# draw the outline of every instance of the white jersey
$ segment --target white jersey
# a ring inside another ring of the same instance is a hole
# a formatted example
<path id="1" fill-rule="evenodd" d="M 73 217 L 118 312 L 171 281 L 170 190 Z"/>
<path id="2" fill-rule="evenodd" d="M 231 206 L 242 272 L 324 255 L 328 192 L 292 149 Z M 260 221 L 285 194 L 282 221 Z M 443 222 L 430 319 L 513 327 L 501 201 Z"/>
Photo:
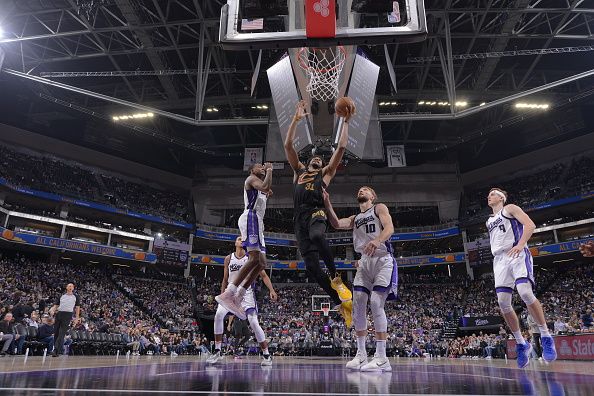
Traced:
<path id="1" fill-rule="evenodd" d="M 494 256 L 508 252 L 513 247 L 518 243 L 523 233 L 523 225 L 516 219 L 510 216 L 506 216 L 505 208 L 497 213 L 490 216 L 486 223 L 486 225 L 489 231 L 491 251 Z"/>
<path id="2" fill-rule="evenodd" d="M 375 212 L 375 205 L 366 211 L 358 214 L 355 217 L 353 225 L 353 240 L 354 250 L 362 255 L 365 247 L 370 241 L 375 239 L 379 236 L 383 229 L 380 219 Z M 394 253 L 389 241 L 384 242 L 386 243 L 380 245 L 376 250 L 374 256 L 379 257 Z"/>
<path id="3" fill-rule="evenodd" d="M 259 191 L 255 189 L 246 190 L 244 186 L 244 204 L 245 212 L 249 211 L 253 211 L 257 214 L 260 219 L 263 219 L 266 208 L 267 198 L 268 198 L 266 193 Z"/>
<path id="4" fill-rule="evenodd" d="M 238 276 L 240 271 L 247 262 L 249 258 L 247 254 L 241 258 L 237 258 L 236 254 L 231 252 L 231 256 L 228 267 L 229 273 L 228 278 L 228 282 L 231 283 L 235 282 L 235 281 Z M 250 287 L 248 290 L 251 290 L 251 285 Z"/>

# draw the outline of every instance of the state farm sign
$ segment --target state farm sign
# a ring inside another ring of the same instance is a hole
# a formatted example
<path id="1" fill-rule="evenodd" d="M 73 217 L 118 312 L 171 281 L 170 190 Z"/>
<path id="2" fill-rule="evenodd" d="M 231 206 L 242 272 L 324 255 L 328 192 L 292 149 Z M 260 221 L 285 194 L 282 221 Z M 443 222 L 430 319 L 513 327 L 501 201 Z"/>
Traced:
<path id="1" fill-rule="evenodd" d="M 571 360 L 594 360 L 594 334 L 586 334 L 588 335 L 568 336 L 555 336 L 554 339 L 558 355 L 558 359 Z M 509 358 L 516 358 L 515 345 L 515 340 L 507 340 L 507 350 Z"/>

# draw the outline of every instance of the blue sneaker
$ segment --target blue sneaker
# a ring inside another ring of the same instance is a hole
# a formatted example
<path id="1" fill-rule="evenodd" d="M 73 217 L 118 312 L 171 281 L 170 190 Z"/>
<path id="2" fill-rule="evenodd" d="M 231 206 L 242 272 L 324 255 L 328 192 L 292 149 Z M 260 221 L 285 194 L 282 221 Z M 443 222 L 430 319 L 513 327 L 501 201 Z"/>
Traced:
<path id="1" fill-rule="evenodd" d="M 519 368 L 523 368 L 527 366 L 528 365 L 532 348 L 531 344 L 528 342 L 524 343 L 526 344 L 516 344 L 517 362 Z"/>
<path id="2" fill-rule="evenodd" d="M 542 350 L 542 354 L 543 358 L 546 362 L 551 362 L 557 359 L 557 354 L 553 338 L 550 336 L 548 337 L 541 337 Z"/>

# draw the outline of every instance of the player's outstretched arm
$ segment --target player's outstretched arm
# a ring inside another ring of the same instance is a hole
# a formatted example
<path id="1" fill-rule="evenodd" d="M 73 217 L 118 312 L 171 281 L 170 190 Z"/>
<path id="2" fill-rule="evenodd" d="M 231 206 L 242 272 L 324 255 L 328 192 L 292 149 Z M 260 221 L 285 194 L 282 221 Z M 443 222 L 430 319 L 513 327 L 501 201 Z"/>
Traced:
<path id="1" fill-rule="evenodd" d="M 364 249 L 364 253 L 370 256 L 374 254 L 376 249 L 383 243 L 389 241 L 394 232 L 394 228 L 392 218 L 386 205 L 380 203 L 375 206 L 375 212 L 379 218 L 383 228 L 379 236 L 375 239 L 369 242 Z"/>
<path id="2" fill-rule="evenodd" d="M 345 122 L 342 123 L 342 128 L 339 139 L 337 147 L 329 161 L 328 165 L 323 169 L 324 182 L 328 185 L 336 173 L 336 171 L 342 160 L 347 147 L 348 139 L 348 123 L 347 121 L 350 116 L 349 114 L 345 119 Z"/>
<path id="3" fill-rule="evenodd" d="M 297 105 L 295 114 L 291 123 L 284 143 L 284 147 L 287 159 L 292 169 L 296 172 L 305 167 L 298 159 L 298 155 L 293 146 L 297 125 L 303 118 L 307 116 L 305 108 L 305 101 L 300 101 Z"/>
<path id="4" fill-rule="evenodd" d="M 250 175 L 246 181 L 246 185 L 252 188 L 266 193 L 269 192 L 272 184 L 272 163 L 264 163 L 264 167 L 266 174 L 264 181 L 254 175 Z"/>
<path id="5" fill-rule="evenodd" d="M 508 253 L 509 256 L 514 257 L 518 257 L 519 255 L 526 246 L 528 241 L 536 228 L 535 224 L 529 216 L 518 206 L 513 204 L 509 204 L 504 207 L 504 211 L 508 214 L 512 216 L 520 222 L 523 226 L 523 232 L 522 236 L 518 242 Z"/>
<path id="6" fill-rule="evenodd" d="M 268 275 L 265 270 L 260 271 L 260 276 L 268 289 L 271 300 L 275 301 L 279 300 L 276 292 L 275 291 L 271 281 Z"/>
<path id="7" fill-rule="evenodd" d="M 337 229 L 341 229 L 348 230 L 353 228 L 354 216 L 350 216 L 349 218 L 345 218 L 339 219 L 334 210 L 333 209 L 328 192 L 323 188 L 323 197 L 328 219 L 333 228 Z"/>
<path id="8" fill-rule="evenodd" d="M 221 295 L 225 291 L 228 285 L 229 270 L 229 266 L 231 255 L 229 255 L 225 257 L 224 262 L 224 274 L 221 286 Z"/>

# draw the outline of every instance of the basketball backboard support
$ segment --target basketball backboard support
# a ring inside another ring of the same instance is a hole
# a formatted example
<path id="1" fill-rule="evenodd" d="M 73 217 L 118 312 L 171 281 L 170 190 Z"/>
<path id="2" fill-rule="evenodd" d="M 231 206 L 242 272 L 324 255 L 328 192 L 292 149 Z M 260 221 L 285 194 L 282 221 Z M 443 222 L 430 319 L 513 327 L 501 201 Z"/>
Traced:
<path id="1" fill-rule="evenodd" d="M 330 0 L 228 0 L 221 10 L 219 40 L 224 48 L 229 50 L 274 48 L 329 47 L 339 45 L 374 45 L 390 43 L 415 42 L 425 40 L 427 33 L 426 20 L 423 0 L 337 0 L 336 5 L 336 27 L 334 37 L 309 37 L 306 28 L 306 7 L 316 7 L 314 11 L 307 9 L 309 14 L 322 14 Z"/>

